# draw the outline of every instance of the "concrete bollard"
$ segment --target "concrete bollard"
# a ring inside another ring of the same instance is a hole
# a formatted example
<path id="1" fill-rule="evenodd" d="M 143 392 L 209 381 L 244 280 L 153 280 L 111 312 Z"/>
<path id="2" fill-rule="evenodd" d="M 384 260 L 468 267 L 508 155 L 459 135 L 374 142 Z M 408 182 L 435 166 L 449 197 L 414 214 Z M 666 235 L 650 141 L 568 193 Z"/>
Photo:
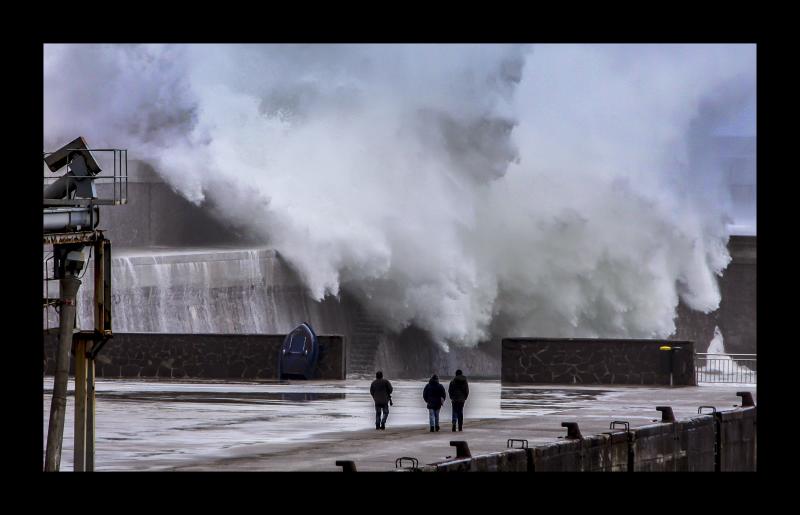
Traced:
<path id="1" fill-rule="evenodd" d="M 337 466 L 341 466 L 343 472 L 357 472 L 356 467 L 354 461 L 348 460 L 338 460 L 335 462 Z"/>
<path id="2" fill-rule="evenodd" d="M 674 414 L 672 408 L 668 406 L 656 406 L 656 410 L 662 412 L 662 417 L 661 422 L 666 423 L 675 422 Z"/>
<path id="3" fill-rule="evenodd" d="M 581 439 L 582 436 L 577 423 L 575 422 L 562 422 L 560 427 L 566 427 L 568 431 L 566 439 Z"/>
<path id="4" fill-rule="evenodd" d="M 468 458 L 472 457 L 468 445 L 466 441 L 450 441 L 450 446 L 455 446 L 457 454 L 456 453 L 456 458 Z"/>
<path id="5" fill-rule="evenodd" d="M 741 397 L 742 399 L 741 407 L 751 407 L 755 406 L 755 404 L 751 392 L 737 392 L 736 395 Z"/>

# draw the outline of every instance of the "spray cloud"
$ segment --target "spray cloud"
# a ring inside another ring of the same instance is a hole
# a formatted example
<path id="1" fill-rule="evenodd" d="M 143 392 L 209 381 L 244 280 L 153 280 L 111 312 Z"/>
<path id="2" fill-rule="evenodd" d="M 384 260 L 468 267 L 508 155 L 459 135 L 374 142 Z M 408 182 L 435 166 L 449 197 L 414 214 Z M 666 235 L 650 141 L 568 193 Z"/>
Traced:
<path id="1" fill-rule="evenodd" d="M 351 290 L 393 330 L 413 324 L 429 330 L 441 344 L 473 345 L 499 331 L 521 335 L 665 337 L 673 332 L 677 301 L 706 312 L 718 308 L 720 296 L 716 280 L 730 260 L 726 248 L 731 207 L 722 166 L 706 145 L 714 125 L 752 100 L 755 90 L 755 46 L 742 45 L 46 45 L 44 75 L 45 143 L 53 149 L 81 133 L 94 145 L 146 149 L 146 159 L 180 193 L 195 203 L 210 197 L 223 217 L 253 231 L 296 268 L 315 300 Z"/>

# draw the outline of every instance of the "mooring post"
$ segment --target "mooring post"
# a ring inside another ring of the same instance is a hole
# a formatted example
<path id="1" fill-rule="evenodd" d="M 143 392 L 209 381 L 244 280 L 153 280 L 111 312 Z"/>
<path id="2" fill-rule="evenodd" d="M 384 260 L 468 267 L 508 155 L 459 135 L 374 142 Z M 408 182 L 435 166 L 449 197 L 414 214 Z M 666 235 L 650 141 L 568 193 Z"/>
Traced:
<path id="1" fill-rule="evenodd" d="M 45 471 L 59 471 L 61 455 L 66 405 L 67 390 L 70 356 L 76 310 L 75 301 L 81 281 L 73 275 L 68 273 L 63 276 L 60 281 L 61 291 L 61 303 L 59 339 L 56 356 L 54 383 L 49 422 L 45 460 Z"/>
<path id="2" fill-rule="evenodd" d="M 754 400 L 751 392 L 736 392 L 736 395 L 741 397 L 742 399 L 741 407 L 751 407 L 755 406 Z"/>
<path id="3" fill-rule="evenodd" d="M 86 384 L 87 386 L 86 347 L 86 339 L 82 337 L 76 338 L 75 345 L 74 369 L 75 371 L 75 398 L 74 433 L 74 451 L 73 468 L 74 472 L 85 471 L 86 444 L 87 398 Z"/>
<path id="4" fill-rule="evenodd" d="M 357 470 L 354 461 L 350 460 L 336 460 L 336 466 L 342 466 L 342 472 L 357 472 Z"/>
<path id="5" fill-rule="evenodd" d="M 454 446 L 456 449 L 456 458 L 470 458 L 471 454 L 470 450 L 466 441 L 450 441 L 450 446 Z"/>
<path id="6" fill-rule="evenodd" d="M 662 416 L 661 423 L 668 423 L 675 422 L 675 418 L 673 410 L 670 406 L 658 406 L 654 409 L 661 412 Z"/>
<path id="7" fill-rule="evenodd" d="M 583 438 L 581 433 L 577 422 L 562 422 L 561 427 L 567 428 L 567 434 L 566 439 L 581 439 Z"/>

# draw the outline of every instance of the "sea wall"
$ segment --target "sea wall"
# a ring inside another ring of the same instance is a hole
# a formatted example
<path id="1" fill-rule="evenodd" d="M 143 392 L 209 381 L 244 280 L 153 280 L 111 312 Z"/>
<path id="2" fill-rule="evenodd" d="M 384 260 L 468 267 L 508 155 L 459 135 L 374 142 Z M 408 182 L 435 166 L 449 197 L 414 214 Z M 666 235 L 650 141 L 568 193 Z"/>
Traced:
<path id="1" fill-rule="evenodd" d="M 502 362 L 501 381 L 508 383 L 603 384 L 650 384 L 675 385 L 695 385 L 693 342 L 654 340 L 617 339 L 507 338 L 502 340 Z M 667 344 L 672 347 L 673 351 L 659 350 Z"/>
<path id="2" fill-rule="evenodd" d="M 404 472 L 415 470 L 423 472 L 475 472 L 488 471 L 511 472 L 632 472 L 636 471 L 679 472 L 695 472 L 756 471 L 756 406 L 748 406 L 731 410 L 674 421 L 665 422 L 577 438 L 566 439 L 530 447 L 523 441 L 523 448 L 509 448 L 503 451 L 452 459 L 411 468 L 397 469 Z"/>
<path id="3" fill-rule="evenodd" d="M 157 333 L 117 333 L 102 348 L 95 359 L 97 377 L 190 379 L 195 378 L 220 379 L 277 379 L 280 348 L 286 334 L 169 334 Z M 326 379 L 339 380 L 346 378 L 346 346 L 344 337 L 335 335 L 319 335 L 320 351 L 314 379 Z M 46 374 L 55 374 L 55 353 L 57 340 L 54 335 L 45 338 Z M 72 365 L 70 373 L 75 374 Z"/>

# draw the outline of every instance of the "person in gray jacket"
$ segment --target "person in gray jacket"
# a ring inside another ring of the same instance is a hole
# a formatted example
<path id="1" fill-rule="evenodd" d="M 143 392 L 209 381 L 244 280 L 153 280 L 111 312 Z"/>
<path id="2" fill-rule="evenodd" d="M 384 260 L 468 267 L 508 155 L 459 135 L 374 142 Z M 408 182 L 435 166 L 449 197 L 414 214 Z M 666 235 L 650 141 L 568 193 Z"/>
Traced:
<path id="1" fill-rule="evenodd" d="M 450 396 L 452 407 L 452 431 L 456 432 L 456 426 L 458 426 L 458 431 L 463 431 L 463 410 L 465 402 L 469 394 L 469 390 L 468 383 L 466 378 L 461 370 L 456 370 L 455 377 L 449 384 L 448 392 Z"/>
<path id="2" fill-rule="evenodd" d="M 374 400 L 376 413 L 376 430 L 385 430 L 385 426 L 389 411 L 389 405 L 391 402 L 391 395 L 393 388 L 391 384 L 388 380 L 384 379 L 382 371 L 377 371 L 375 380 L 371 383 L 370 392 Z"/>

